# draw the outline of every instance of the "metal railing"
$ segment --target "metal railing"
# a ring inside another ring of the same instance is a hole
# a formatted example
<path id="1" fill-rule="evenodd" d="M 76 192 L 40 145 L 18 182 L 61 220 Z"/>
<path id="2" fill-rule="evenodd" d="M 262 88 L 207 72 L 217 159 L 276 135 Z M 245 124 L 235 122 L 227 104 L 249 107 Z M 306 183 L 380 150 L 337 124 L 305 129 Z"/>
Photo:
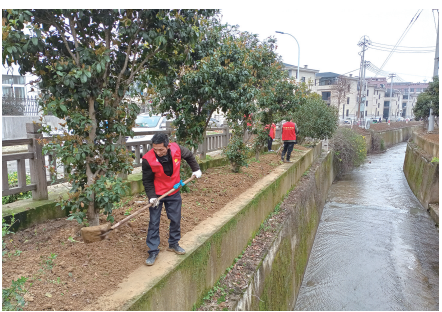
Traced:
<path id="1" fill-rule="evenodd" d="M 38 103 L 38 98 L 34 97 L 21 98 L 8 95 L 2 95 L 2 116 L 38 116 L 38 112 L 39 108 Z"/>

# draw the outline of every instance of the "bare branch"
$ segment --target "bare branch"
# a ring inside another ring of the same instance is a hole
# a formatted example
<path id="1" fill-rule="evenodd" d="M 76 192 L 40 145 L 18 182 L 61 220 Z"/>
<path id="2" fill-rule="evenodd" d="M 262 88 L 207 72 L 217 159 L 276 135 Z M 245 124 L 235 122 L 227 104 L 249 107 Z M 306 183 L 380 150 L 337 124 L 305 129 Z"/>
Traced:
<path id="1" fill-rule="evenodd" d="M 69 18 L 69 25 L 71 30 L 71 34 L 73 38 L 75 47 L 76 49 L 77 62 L 78 64 L 80 63 L 80 59 L 78 51 L 78 44 L 77 37 L 75 29 L 75 23 L 72 15 L 70 15 Z"/>
<path id="2" fill-rule="evenodd" d="M 59 26 L 56 19 L 46 21 L 37 17 L 35 17 L 35 21 L 40 22 L 38 23 L 49 22 L 49 24 L 53 24 L 57 29 L 61 36 L 66 48 L 68 52 L 71 56 L 74 62 L 78 67 L 79 65 L 79 63 L 77 61 L 75 56 L 70 49 L 68 43 L 64 34 L 65 29 L 62 29 L 60 25 Z"/>

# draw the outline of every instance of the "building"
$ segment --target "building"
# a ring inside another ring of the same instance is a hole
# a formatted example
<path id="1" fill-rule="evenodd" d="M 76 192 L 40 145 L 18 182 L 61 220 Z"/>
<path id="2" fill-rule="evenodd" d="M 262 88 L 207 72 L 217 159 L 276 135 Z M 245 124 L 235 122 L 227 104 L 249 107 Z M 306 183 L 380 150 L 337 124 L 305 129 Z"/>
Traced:
<path id="1" fill-rule="evenodd" d="M 358 93 L 357 87 L 359 78 L 351 75 L 347 76 L 343 76 L 339 74 L 331 72 L 326 72 L 324 73 L 316 73 L 314 83 L 312 87 L 312 91 L 318 93 L 322 98 L 328 105 L 339 106 L 339 117 L 341 120 L 350 118 L 354 120 L 357 114 L 357 105 Z M 337 96 L 337 93 L 334 89 L 334 87 L 337 83 L 340 76 L 344 77 L 348 82 L 348 89 L 346 90 L 345 99 L 343 103 L 339 103 Z"/>
<path id="2" fill-rule="evenodd" d="M 39 93 L 37 86 L 30 85 L 30 82 L 35 80 L 38 78 L 33 75 L 28 75 L 24 76 L 20 75 L 18 71 L 19 67 L 14 65 L 8 68 L 2 67 L 2 96 L 12 96 L 18 98 L 36 97 Z"/>
<path id="3" fill-rule="evenodd" d="M 387 118 L 390 101 L 392 104 L 390 113 L 390 117 L 394 120 L 398 117 L 413 118 L 413 109 L 417 99 L 417 96 L 428 87 L 428 83 L 397 82 L 389 83 L 388 82 L 386 77 L 370 77 L 366 79 L 368 86 L 384 90 L 385 98 L 384 97 L 385 104 L 382 110 L 380 109 L 383 118 Z M 393 89 L 393 95 L 391 98 L 390 93 L 391 86 Z M 378 100 L 382 103 L 380 97 Z"/>
<path id="4" fill-rule="evenodd" d="M 319 73 L 319 70 L 311 69 L 308 68 L 308 65 L 304 65 L 304 67 L 300 67 L 299 70 L 299 74 L 300 78 L 298 81 L 307 83 L 310 87 L 314 84 L 316 74 Z M 293 65 L 285 63 L 283 63 L 284 67 L 284 68 L 288 73 L 288 77 L 298 78 L 297 75 L 298 66 Z"/>

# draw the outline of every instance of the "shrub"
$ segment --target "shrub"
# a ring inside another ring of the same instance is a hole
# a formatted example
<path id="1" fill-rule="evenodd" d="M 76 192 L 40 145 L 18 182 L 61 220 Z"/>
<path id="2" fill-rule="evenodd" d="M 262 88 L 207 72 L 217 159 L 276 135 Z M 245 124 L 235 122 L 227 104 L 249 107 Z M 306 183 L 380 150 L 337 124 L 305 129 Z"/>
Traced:
<path id="1" fill-rule="evenodd" d="M 299 106 L 292 114 L 293 120 L 298 126 L 300 134 L 296 136 L 299 137 L 298 141 L 301 145 L 303 140 L 306 137 L 322 140 L 332 137 L 338 126 L 338 112 L 336 108 L 332 106 L 328 106 L 322 99 L 316 96 L 311 96 L 307 98 L 306 102 Z"/>
<path id="2" fill-rule="evenodd" d="M 349 171 L 354 167 L 361 165 L 364 161 L 367 153 L 365 140 L 362 136 L 358 134 L 354 131 L 348 128 L 340 127 L 335 133 L 330 143 L 331 147 L 335 154 L 335 161 L 338 166 L 338 176 L 341 176 Z"/>
<path id="3" fill-rule="evenodd" d="M 249 153 L 250 148 L 244 143 L 243 138 L 243 132 L 240 124 L 236 124 L 233 128 L 233 132 L 231 140 L 229 142 L 228 146 L 223 149 L 223 153 L 227 158 L 232 165 L 232 169 L 235 173 L 239 172 L 241 167 L 248 166 L 247 161 L 247 156 Z"/>
<path id="4" fill-rule="evenodd" d="M 26 191 L 28 192 L 23 192 L 11 195 L 3 196 L 2 199 L 2 204 L 6 204 L 14 202 L 18 200 L 30 198 L 32 197 L 32 191 Z M 17 187 L 18 185 L 18 177 L 17 172 L 11 172 L 13 173 L 8 173 L 8 183 L 9 187 Z M 26 175 L 26 183 L 29 184 L 31 183 L 29 175 Z"/>

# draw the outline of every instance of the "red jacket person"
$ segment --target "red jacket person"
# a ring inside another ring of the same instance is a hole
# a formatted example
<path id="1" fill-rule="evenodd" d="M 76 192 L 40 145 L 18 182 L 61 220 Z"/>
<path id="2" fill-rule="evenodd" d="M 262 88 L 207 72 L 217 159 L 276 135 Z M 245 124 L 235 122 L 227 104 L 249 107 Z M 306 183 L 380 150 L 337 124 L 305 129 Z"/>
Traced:
<path id="1" fill-rule="evenodd" d="M 290 159 L 291 153 L 295 144 L 297 143 L 296 136 L 298 132 L 298 129 L 295 123 L 293 123 L 291 119 L 290 121 L 283 124 L 282 129 L 282 140 L 284 144 L 283 150 L 281 156 L 281 160 L 284 162 L 291 162 Z M 287 161 L 284 161 L 284 157 L 287 152 Z"/>
<path id="2" fill-rule="evenodd" d="M 149 249 L 149 255 L 146 261 L 146 265 L 153 265 L 159 253 L 158 247 L 160 243 L 159 230 L 161 211 L 164 204 L 168 219 L 170 220 L 169 237 L 169 246 L 167 250 L 172 251 L 178 254 L 185 254 L 185 251 L 178 243 L 181 237 L 180 233 L 181 207 L 182 201 L 179 189 L 162 199 L 158 200 L 160 196 L 181 183 L 180 170 L 180 166 L 182 159 L 186 160 L 196 177 L 200 178 L 202 174 L 199 166 L 195 158 L 190 150 L 175 143 L 170 143 L 166 134 L 158 133 L 152 137 L 152 149 L 145 154 L 142 159 L 142 179 L 146 194 L 153 205 L 149 208 L 150 218 L 146 242 Z"/>
<path id="3" fill-rule="evenodd" d="M 276 126 L 273 122 L 271 125 L 267 125 L 266 124 L 265 129 L 271 129 L 269 130 L 268 145 L 268 151 L 273 151 L 272 148 L 272 143 L 275 137 L 276 130 Z"/>

